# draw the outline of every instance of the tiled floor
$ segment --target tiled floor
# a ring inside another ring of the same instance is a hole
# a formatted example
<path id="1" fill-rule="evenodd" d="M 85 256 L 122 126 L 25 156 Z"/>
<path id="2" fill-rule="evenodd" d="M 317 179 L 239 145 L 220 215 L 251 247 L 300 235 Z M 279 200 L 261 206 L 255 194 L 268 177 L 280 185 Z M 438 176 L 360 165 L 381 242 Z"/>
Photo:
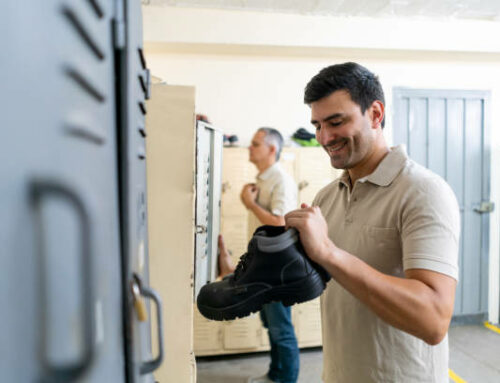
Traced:
<path id="1" fill-rule="evenodd" d="M 451 328 L 449 333 L 450 353 L 450 368 L 461 380 L 456 379 L 455 383 L 500 383 L 500 334 L 481 326 L 457 326 Z M 270 359 L 266 353 L 258 354 L 203 358 L 199 358 L 197 365 L 197 383 L 244 383 L 248 377 L 265 373 Z M 322 358 L 322 353 L 320 349 L 301 350 L 301 369 L 298 383 L 311 383 L 320 382 Z M 454 382 L 451 378 L 449 382 Z"/>

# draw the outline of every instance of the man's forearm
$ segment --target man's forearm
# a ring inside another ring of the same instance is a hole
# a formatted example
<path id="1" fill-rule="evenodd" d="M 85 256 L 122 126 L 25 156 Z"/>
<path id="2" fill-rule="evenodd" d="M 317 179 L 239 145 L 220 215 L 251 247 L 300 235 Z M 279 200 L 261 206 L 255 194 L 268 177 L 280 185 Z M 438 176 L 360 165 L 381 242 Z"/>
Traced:
<path id="1" fill-rule="evenodd" d="M 256 203 L 250 204 L 248 208 L 258 219 L 263 225 L 281 226 L 285 225 L 285 221 L 283 216 L 278 216 L 274 215 L 266 210 Z"/>
<path id="2" fill-rule="evenodd" d="M 384 274 L 373 268 L 358 258 L 340 249 L 332 249 L 332 253 L 327 264 L 323 265 L 336 281 L 357 298 L 364 303 L 382 319 L 389 324 L 413 335 L 432 345 L 439 343 L 446 334 L 453 310 L 454 290 L 456 282 L 450 277 L 440 274 L 427 271 L 415 270 L 416 273 L 423 272 L 425 276 L 431 276 L 430 281 L 439 280 L 439 286 L 437 290 L 434 283 L 412 278 L 401 278 Z M 452 295 L 451 304 L 449 294 Z"/>

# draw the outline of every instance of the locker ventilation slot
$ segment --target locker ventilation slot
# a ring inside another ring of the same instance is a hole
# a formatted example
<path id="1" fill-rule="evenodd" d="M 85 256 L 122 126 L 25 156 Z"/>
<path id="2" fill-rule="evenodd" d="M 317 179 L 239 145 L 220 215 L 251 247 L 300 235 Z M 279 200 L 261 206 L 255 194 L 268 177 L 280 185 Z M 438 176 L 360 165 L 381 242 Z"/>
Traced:
<path id="1" fill-rule="evenodd" d="M 74 28 L 78 34 L 83 40 L 87 46 L 99 60 L 104 60 L 105 56 L 102 50 L 98 46 L 97 44 L 92 38 L 81 22 L 73 11 L 67 7 L 63 7 L 62 12 L 68 21 Z"/>
<path id="2" fill-rule="evenodd" d="M 98 0 L 88 0 L 92 8 L 98 17 L 98 18 L 102 18 L 104 15 L 104 14 Z"/>
<path id="3" fill-rule="evenodd" d="M 147 92 L 147 90 L 145 82 L 142 76 L 143 75 L 138 75 L 139 82 L 142 89 L 145 95 Z"/>
<path id="4" fill-rule="evenodd" d="M 145 115 L 146 115 L 147 111 L 146 110 L 145 104 L 142 102 L 138 102 L 139 109 L 140 109 L 142 114 Z"/>
<path id="5" fill-rule="evenodd" d="M 87 127 L 83 126 L 79 126 L 71 124 L 67 124 L 65 127 L 66 132 L 70 135 L 86 140 L 95 144 L 100 145 L 104 144 L 106 140 L 103 134 Z"/>
<path id="6" fill-rule="evenodd" d="M 138 128 L 138 130 L 141 136 L 144 138 L 146 137 L 146 133 L 145 128 L 141 126 L 141 127 Z"/>
<path id="7" fill-rule="evenodd" d="M 98 90 L 80 73 L 74 69 L 68 67 L 65 71 L 69 78 L 70 78 L 83 89 L 92 97 L 97 101 L 101 103 L 105 101 L 105 96 Z"/>
<path id="8" fill-rule="evenodd" d="M 147 68 L 145 58 L 143 52 L 144 51 L 140 48 L 139 47 L 138 52 L 142 67 L 145 70 Z"/>

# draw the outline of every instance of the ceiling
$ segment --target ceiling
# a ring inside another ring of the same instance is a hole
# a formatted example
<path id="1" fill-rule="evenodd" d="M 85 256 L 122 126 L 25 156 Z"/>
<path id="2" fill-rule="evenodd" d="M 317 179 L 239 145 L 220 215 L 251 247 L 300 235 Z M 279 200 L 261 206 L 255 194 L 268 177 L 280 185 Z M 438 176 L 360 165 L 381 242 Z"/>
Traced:
<path id="1" fill-rule="evenodd" d="M 346 17 L 405 17 L 432 18 L 436 19 L 451 18 L 485 20 L 500 21 L 500 0 L 142 0 L 143 5 L 207 8 L 224 9 L 246 11 L 257 11 L 314 15 Z"/>

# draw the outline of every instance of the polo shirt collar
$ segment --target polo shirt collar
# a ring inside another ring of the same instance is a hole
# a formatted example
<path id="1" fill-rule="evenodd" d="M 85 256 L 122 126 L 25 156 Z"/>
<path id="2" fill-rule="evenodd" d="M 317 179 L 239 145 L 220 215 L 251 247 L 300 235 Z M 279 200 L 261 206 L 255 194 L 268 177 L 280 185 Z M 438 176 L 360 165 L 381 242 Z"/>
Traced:
<path id="1" fill-rule="evenodd" d="M 367 181 L 379 186 L 389 186 L 392 182 L 401 171 L 403 169 L 408 158 L 406 151 L 405 145 L 402 144 L 391 148 L 388 154 L 382 160 L 373 173 L 359 179 L 358 182 L 363 183 Z M 339 180 L 341 184 L 342 184 L 350 189 L 350 180 L 348 171 L 344 170 Z"/>
<path id="2" fill-rule="evenodd" d="M 280 166 L 278 162 L 276 162 L 268 168 L 263 172 L 257 176 L 258 179 L 263 181 L 268 179 L 272 177 L 273 174 L 277 171 L 278 171 Z"/>

